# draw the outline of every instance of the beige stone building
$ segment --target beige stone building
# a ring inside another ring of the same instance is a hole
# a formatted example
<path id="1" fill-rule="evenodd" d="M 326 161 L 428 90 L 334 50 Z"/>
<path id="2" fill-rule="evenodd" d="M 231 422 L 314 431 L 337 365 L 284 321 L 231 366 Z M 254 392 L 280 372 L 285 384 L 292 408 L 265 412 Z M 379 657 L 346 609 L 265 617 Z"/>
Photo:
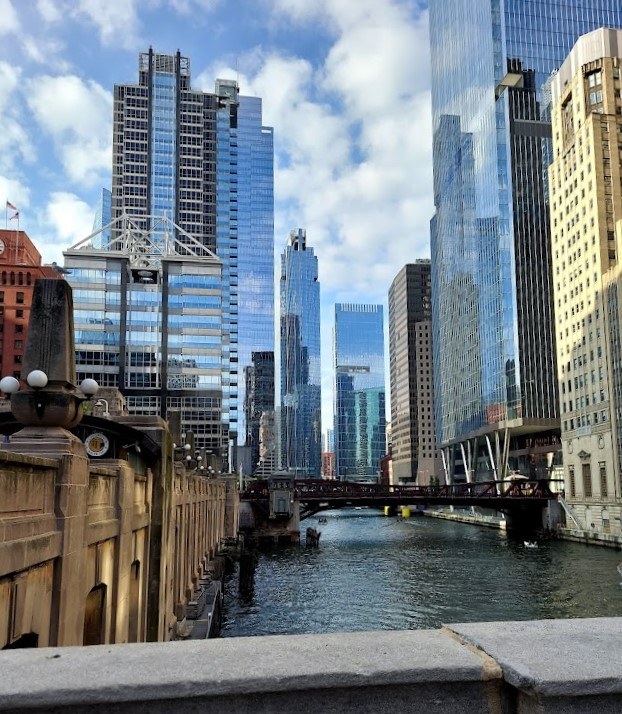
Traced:
<path id="1" fill-rule="evenodd" d="M 552 106 L 553 160 L 549 168 L 549 179 L 557 361 L 566 500 L 582 529 L 619 535 L 622 499 L 621 478 L 622 450 L 622 349 L 620 340 L 622 312 L 622 191 L 621 187 L 622 123 L 621 75 L 622 55 L 622 30 L 599 29 L 580 38 L 552 81 Z"/>

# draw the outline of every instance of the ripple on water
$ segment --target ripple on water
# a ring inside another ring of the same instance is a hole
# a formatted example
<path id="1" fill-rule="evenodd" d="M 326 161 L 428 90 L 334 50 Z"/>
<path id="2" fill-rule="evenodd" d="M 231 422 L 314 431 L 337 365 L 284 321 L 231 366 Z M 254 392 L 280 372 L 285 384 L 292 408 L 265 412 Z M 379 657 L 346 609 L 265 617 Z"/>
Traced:
<path id="1" fill-rule="evenodd" d="M 622 591 L 616 569 L 620 556 L 616 551 L 557 541 L 544 541 L 538 549 L 525 549 L 523 543 L 511 540 L 503 532 L 440 520 L 423 518 L 400 521 L 380 515 L 375 510 L 329 512 L 326 523 L 308 522 L 323 531 L 319 549 L 296 546 L 280 547 L 260 555 L 251 598 L 240 598 L 237 589 L 237 570 L 225 584 L 225 615 L 222 636 L 392 629 L 434 628 L 450 622 L 507 620 L 564 617 L 612 616 L 622 614 Z"/>

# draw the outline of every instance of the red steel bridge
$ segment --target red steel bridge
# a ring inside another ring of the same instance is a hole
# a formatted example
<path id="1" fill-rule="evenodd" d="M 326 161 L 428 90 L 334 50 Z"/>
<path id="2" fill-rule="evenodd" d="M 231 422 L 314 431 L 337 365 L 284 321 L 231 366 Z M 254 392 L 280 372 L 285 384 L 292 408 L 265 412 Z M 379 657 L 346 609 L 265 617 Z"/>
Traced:
<path id="1" fill-rule="evenodd" d="M 557 493 L 551 491 L 550 480 L 522 479 L 499 481 L 477 482 L 437 486 L 397 485 L 385 485 L 321 479 L 295 480 L 293 490 L 294 499 L 299 503 L 301 520 L 324 510 L 358 506 L 377 507 L 407 505 L 468 507 L 473 506 L 491 509 L 520 517 L 521 513 L 526 514 L 540 511 L 552 501 L 557 500 Z M 241 495 L 241 500 L 260 506 L 268 506 L 269 492 L 268 481 L 253 481 Z"/>

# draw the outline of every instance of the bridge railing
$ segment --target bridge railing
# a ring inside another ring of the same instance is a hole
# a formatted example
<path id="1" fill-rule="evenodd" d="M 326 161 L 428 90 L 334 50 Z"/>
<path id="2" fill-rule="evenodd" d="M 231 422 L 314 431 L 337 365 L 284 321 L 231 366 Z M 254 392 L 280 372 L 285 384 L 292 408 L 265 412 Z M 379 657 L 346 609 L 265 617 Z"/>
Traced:
<path id="1" fill-rule="evenodd" d="M 390 497 L 392 501 L 397 497 L 410 498 L 419 500 L 432 497 L 436 500 L 445 498 L 449 501 L 458 498 L 524 498 L 553 499 L 558 496 L 551 488 L 549 479 L 529 479 L 525 478 L 491 481 L 440 485 L 436 486 L 404 485 L 390 485 L 319 479 L 301 479 L 295 481 L 294 492 L 299 499 L 318 498 L 323 497 L 329 500 L 337 498 L 375 498 Z M 256 481 L 250 483 L 241 497 L 245 500 L 255 500 L 268 498 L 269 490 L 267 481 Z"/>

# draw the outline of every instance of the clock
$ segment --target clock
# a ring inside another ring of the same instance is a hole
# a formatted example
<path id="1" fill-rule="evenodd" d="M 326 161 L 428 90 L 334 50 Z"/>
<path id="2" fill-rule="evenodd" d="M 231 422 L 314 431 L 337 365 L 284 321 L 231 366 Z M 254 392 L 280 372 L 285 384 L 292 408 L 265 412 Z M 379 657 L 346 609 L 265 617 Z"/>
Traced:
<path id="1" fill-rule="evenodd" d="M 2 254 L 4 252 L 5 248 L 5 243 L 0 238 L 0 254 Z"/>

